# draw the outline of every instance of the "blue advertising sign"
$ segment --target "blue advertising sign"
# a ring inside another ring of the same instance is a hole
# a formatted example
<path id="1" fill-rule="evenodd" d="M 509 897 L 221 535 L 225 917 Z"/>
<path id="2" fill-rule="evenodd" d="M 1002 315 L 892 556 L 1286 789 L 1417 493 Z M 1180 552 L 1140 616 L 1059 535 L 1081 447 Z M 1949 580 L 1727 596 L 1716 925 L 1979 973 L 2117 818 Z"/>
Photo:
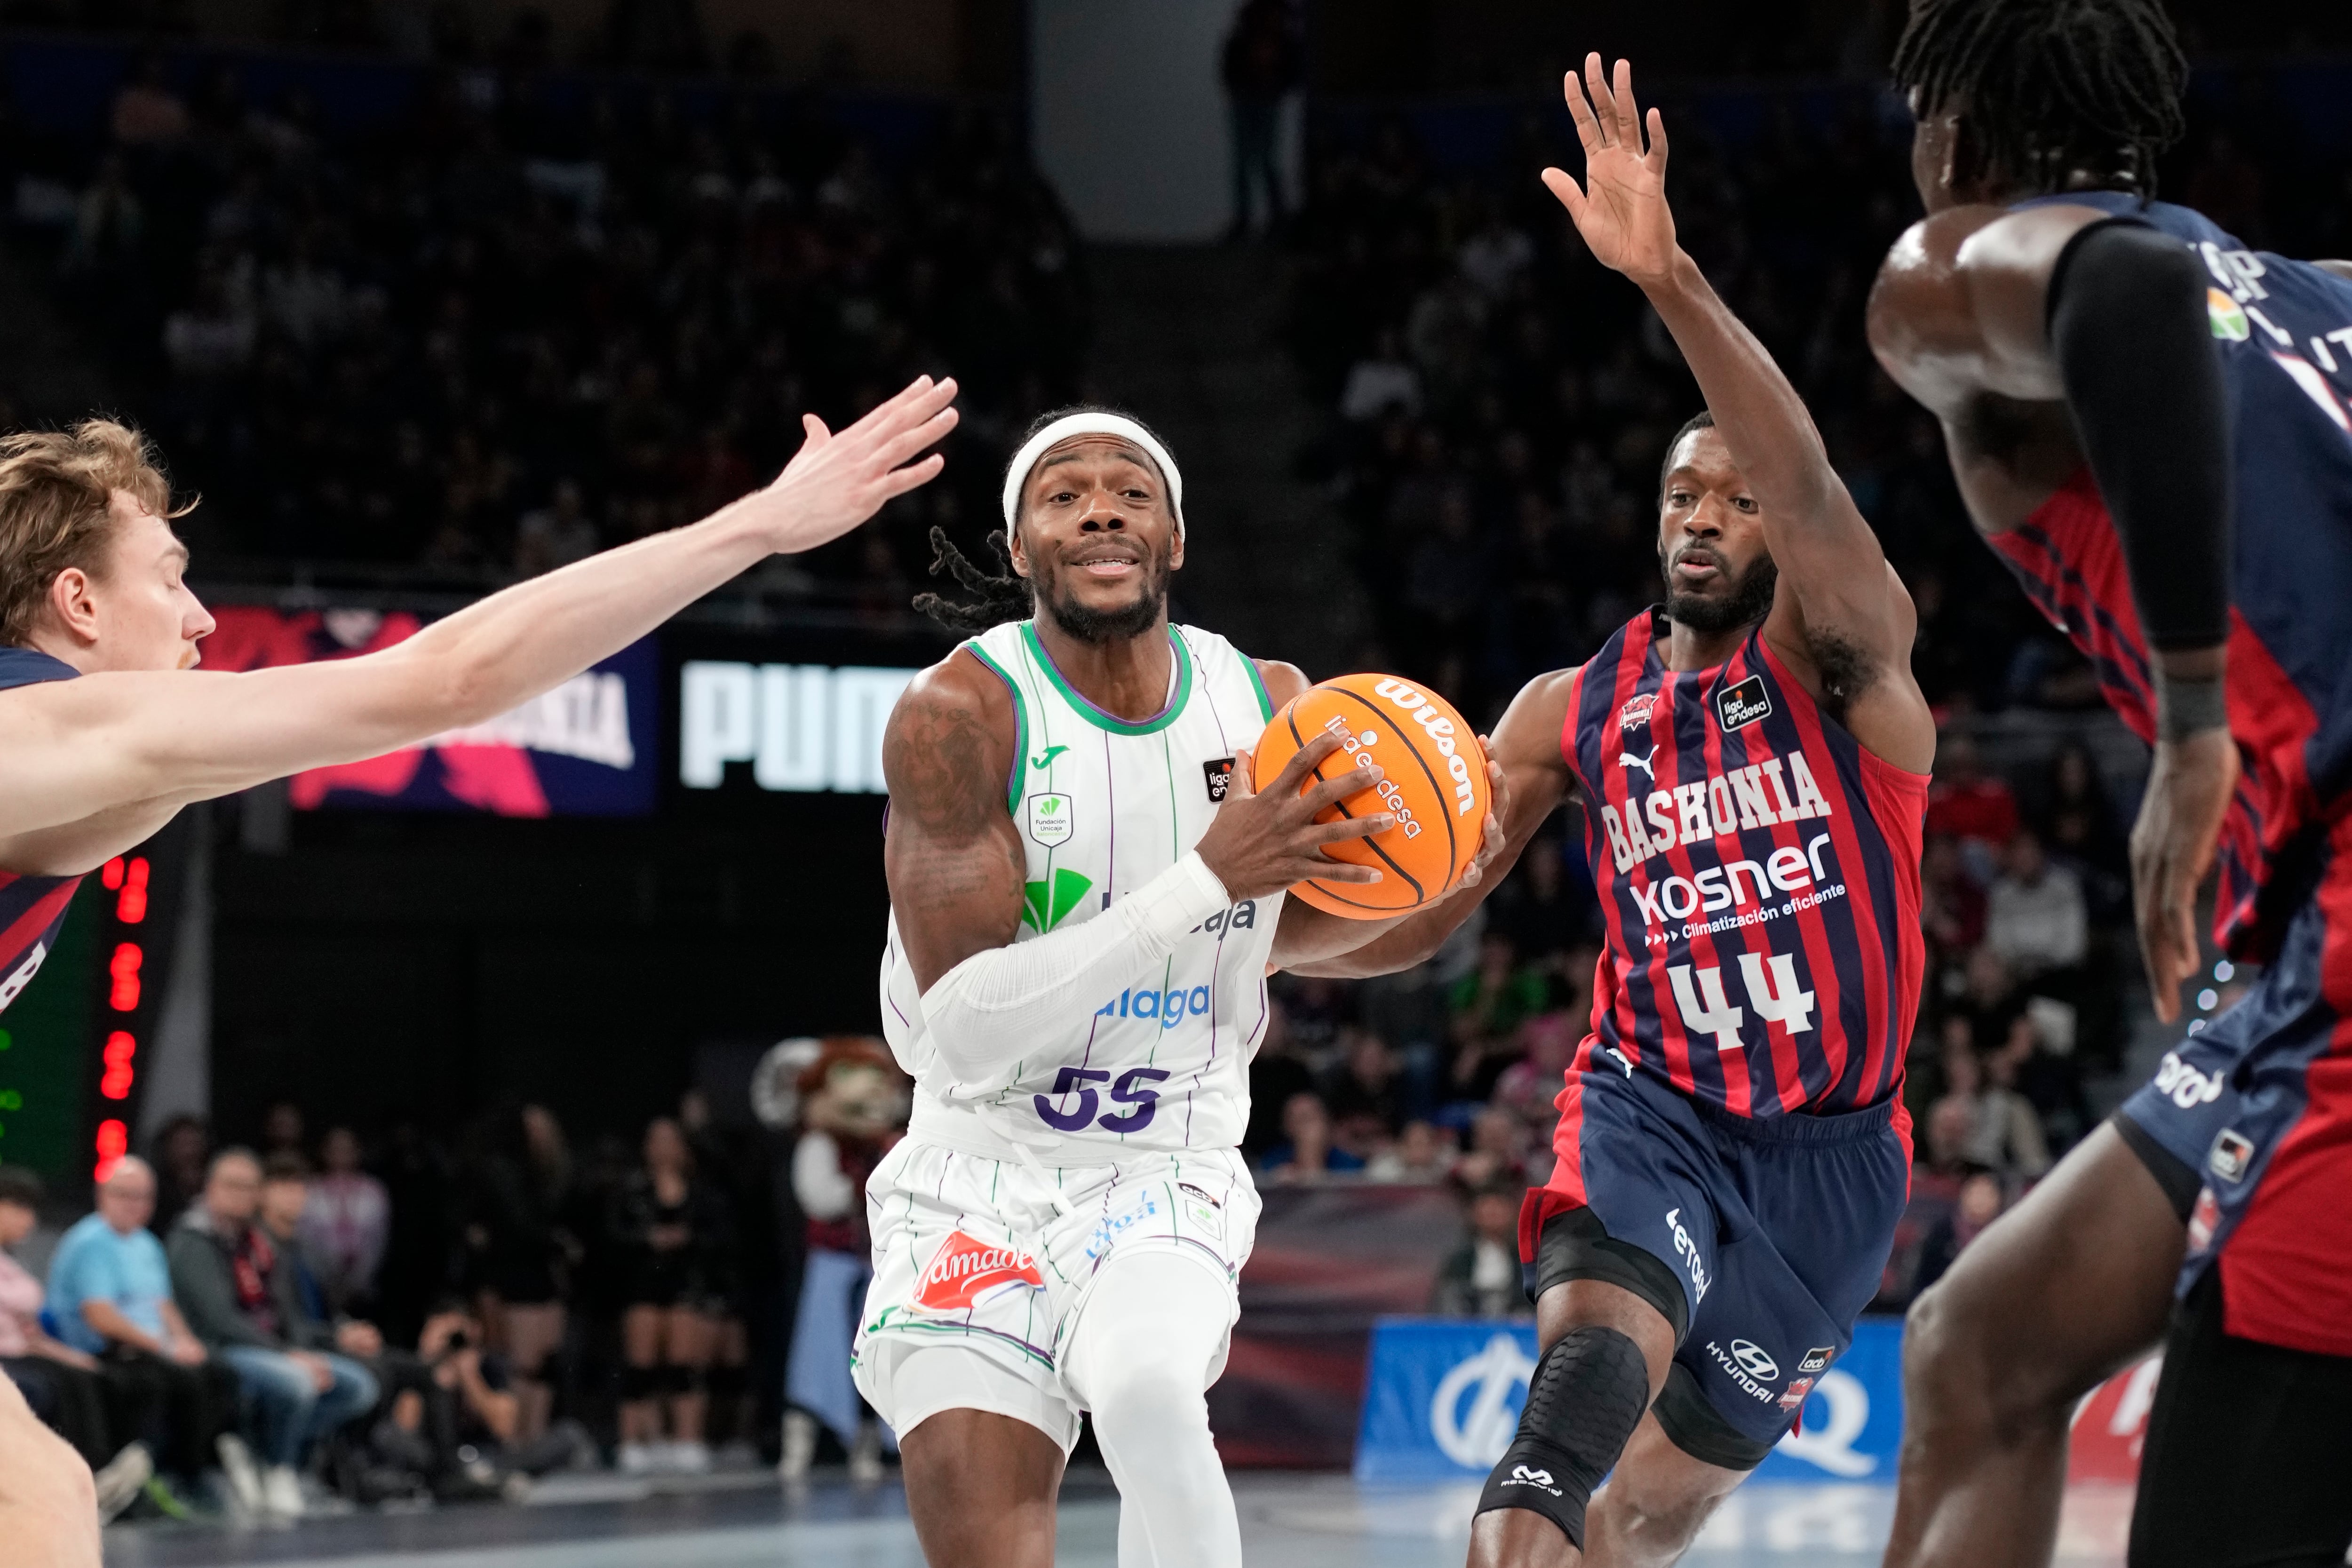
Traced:
<path id="1" fill-rule="evenodd" d="M 1422 1481 L 1481 1479 L 1501 1457 L 1515 1434 L 1536 1356 L 1533 1323 L 1395 1317 L 1379 1320 L 1373 1331 L 1354 1467 L 1359 1481 Z M 1893 1479 L 1901 1430 L 1901 1321 L 1873 1318 L 1858 1322 L 1853 1344 L 1834 1364 L 1813 1379 L 1801 1425 L 1754 1473 L 1766 1480 Z"/>

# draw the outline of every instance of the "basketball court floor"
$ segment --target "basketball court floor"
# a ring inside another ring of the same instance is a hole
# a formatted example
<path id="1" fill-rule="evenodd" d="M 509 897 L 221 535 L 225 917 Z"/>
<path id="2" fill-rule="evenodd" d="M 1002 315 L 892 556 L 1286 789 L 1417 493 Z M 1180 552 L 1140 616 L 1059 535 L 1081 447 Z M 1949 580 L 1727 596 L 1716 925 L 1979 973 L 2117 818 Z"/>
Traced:
<path id="1" fill-rule="evenodd" d="M 896 1482 L 865 1491 L 824 1477 L 790 1494 L 765 1474 L 742 1473 L 689 1484 L 628 1482 L 606 1477 L 565 1478 L 544 1487 L 531 1503 L 311 1520 L 286 1529 L 242 1531 L 138 1525 L 108 1532 L 108 1568 L 219 1568 L 247 1563 L 280 1568 L 924 1568 Z M 1346 1477 L 1243 1472 L 1234 1478 L 1248 1561 L 1287 1568 L 1453 1568 L 1461 1563 L 1476 1487 L 1360 1489 Z M 1699 1568 L 1876 1568 L 1892 1510 L 1892 1489 L 1877 1485 L 1758 1484 L 1733 1495 L 1686 1561 Z M 2057 1560 L 2067 1568 L 2116 1568 L 2124 1560 L 2129 1488 L 2076 1488 L 2068 1497 Z M 1118 1501 L 1102 1471 L 1076 1470 L 1065 1489 L 1057 1560 L 1062 1568 L 1114 1568 Z"/>

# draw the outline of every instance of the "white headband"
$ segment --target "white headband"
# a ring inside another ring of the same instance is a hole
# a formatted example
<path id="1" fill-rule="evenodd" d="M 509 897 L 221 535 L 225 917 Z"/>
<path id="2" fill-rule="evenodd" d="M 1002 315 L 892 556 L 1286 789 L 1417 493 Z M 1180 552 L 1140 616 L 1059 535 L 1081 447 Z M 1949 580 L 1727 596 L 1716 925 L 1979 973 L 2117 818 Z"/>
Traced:
<path id="1" fill-rule="evenodd" d="M 1050 447 L 1073 437 L 1086 435 L 1112 436 L 1133 442 L 1154 460 L 1168 484 L 1178 539 L 1184 537 L 1181 476 L 1173 460 L 1159 440 L 1136 421 L 1113 412 L 1082 412 L 1059 418 L 1030 437 L 1014 456 L 1007 468 L 1003 495 L 1003 513 L 1008 531 L 1015 526 L 1022 489 L 1036 463 Z"/>

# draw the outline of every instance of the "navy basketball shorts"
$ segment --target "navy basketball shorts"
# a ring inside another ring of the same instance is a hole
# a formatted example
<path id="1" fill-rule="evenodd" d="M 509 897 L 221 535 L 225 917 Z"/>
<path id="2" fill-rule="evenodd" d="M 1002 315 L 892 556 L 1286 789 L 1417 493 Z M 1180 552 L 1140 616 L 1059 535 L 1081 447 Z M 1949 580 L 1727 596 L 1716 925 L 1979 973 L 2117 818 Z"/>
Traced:
<path id="1" fill-rule="evenodd" d="M 2117 1112 L 2118 1130 L 2166 1187 L 2189 1225 L 2189 1247 L 2178 1288 L 2184 1299 L 2217 1263 L 2222 1274 L 2223 1327 L 2231 1336 L 2325 1355 L 2352 1356 L 2352 811 L 2335 826 L 2313 892 L 2289 920 L 2273 960 L 2238 1005 L 2166 1057 L 2155 1080 L 2134 1094 Z M 2148 1143 L 2180 1163 L 2168 1172 Z"/>
<path id="2" fill-rule="evenodd" d="M 1519 1239 L 1530 1300 L 1566 1279 L 1596 1279 L 1628 1289 L 1655 1306 L 1673 1326 L 1677 1346 L 1667 1383 L 1652 1409 L 1668 1437 L 1695 1458 L 1727 1468 L 1752 1469 L 1798 1419 L 1813 1384 L 1850 1344 L 1853 1321 L 1877 1291 L 1909 1190 L 1910 1150 L 1893 1100 L 1865 1110 L 1824 1116 L 1736 1117 L 1679 1093 L 1644 1074 L 1603 1070 L 1569 1073 L 1554 1141 L 1558 1160 L 1549 1183 L 1526 1195 Z"/>

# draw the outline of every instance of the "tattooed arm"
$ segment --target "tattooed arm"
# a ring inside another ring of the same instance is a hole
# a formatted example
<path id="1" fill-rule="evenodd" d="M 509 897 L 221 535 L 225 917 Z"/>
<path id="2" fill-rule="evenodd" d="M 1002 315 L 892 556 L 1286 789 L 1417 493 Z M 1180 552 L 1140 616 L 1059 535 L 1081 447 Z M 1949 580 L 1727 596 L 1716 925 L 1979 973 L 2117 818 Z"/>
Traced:
<path id="1" fill-rule="evenodd" d="M 920 674 L 902 696 L 885 731 L 884 767 L 890 802 L 885 848 L 886 873 L 894 910 L 917 982 L 926 990 L 971 954 L 1011 943 L 1018 929 L 1023 904 L 1024 857 L 1006 800 L 1006 781 L 1013 765 L 1016 725 L 1010 695 L 1003 683 L 967 650 L 960 650 Z"/>

